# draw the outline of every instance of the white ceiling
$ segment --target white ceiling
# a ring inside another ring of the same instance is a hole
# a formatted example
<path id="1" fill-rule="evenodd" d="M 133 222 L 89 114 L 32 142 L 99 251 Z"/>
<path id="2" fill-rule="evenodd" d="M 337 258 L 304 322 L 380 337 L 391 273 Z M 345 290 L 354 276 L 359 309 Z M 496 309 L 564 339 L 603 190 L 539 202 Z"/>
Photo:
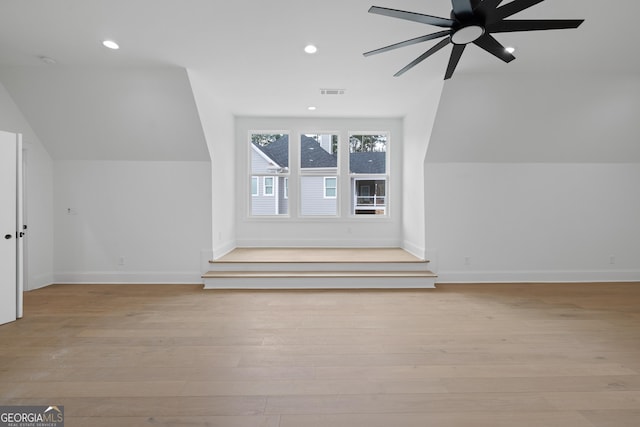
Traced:
<path id="1" fill-rule="evenodd" d="M 451 47 L 446 48 L 397 79 L 392 75 L 435 43 L 429 42 L 366 58 L 363 52 L 440 30 L 427 25 L 366 13 L 374 5 L 447 17 L 451 8 L 450 0 L 270 0 L 237 0 L 224 2 L 213 0 L 0 0 L 0 80 L 42 139 L 47 141 L 54 158 L 84 158 L 82 150 L 95 152 L 101 140 L 83 148 L 104 111 L 105 99 L 114 106 L 125 104 L 135 91 L 147 90 L 137 95 L 150 106 L 175 100 L 175 107 L 192 112 L 195 105 L 189 96 L 188 79 L 179 69 L 193 70 L 210 79 L 211 95 L 237 116 L 338 117 L 403 117 L 429 96 L 439 97 L 432 82 L 442 80 Z M 579 29 L 500 34 L 495 37 L 504 44 L 516 46 L 516 61 L 506 64 L 474 46 L 467 48 L 454 77 L 445 84 L 454 86 L 458 75 L 490 74 L 516 76 L 526 73 L 575 74 L 621 72 L 640 72 L 636 18 L 640 13 L 640 2 L 633 0 L 547 0 L 513 17 L 541 19 L 586 19 Z M 142 119 L 162 126 L 145 138 L 161 146 L 174 143 L 175 135 L 165 139 L 163 125 L 202 143 L 202 129 L 193 129 L 194 113 L 183 119 L 167 106 L 154 117 L 147 109 Z M 145 137 L 143 128 L 136 128 L 134 115 L 102 139 L 126 134 L 124 142 Z M 347 90 L 344 96 L 320 96 L 320 88 L 338 88 Z M 115 40 L 122 46 L 118 52 L 105 49 L 99 42 L 107 38 Z M 85 121 L 84 134 L 69 143 L 69 129 L 84 127 L 78 120 Z M 307 43 L 318 45 L 319 52 L 311 57 L 302 51 Z M 169 148 L 158 159 L 181 157 Z M 201 158 L 202 149 L 196 149 L 184 159 Z M 43 64 L 39 56 L 54 58 L 56 65 Z M 138 89 L 147 74 L 151 85 Z M 162 91 L 163 83 L 167 93 L 154 95 L 151 91 Z M 318 107 L 313 113 L 306 109 L 311 105 Z"/>
<path id="2" fill-rule="evenodd" d="M 366 58 L 362 57 L 363 52 L 439 30 L 426 25 L 366 13 L 371 4 L 447 17 L 451 8 L 450 0 L 329 0 L 317 1 L 295 0 L 237 0 L 224 2 L 213 0 L 32 0 L 26 1 L 0 0 L 0 66 L 38 67 L 53 70 L 80 67 L 180 67 L 207 72 L 217 88 L 217 95 L 235 115 L 401 117 L 427 95 L 425 81 L 442 78 L 450 49 L 446 48 L 401 77 L 394 79 L 393 74 L 433 44 L 429 42 Z M 587 19 L 577 30 L 500 34 L 497 38 L 505 44 L 517 46 L 516 61 L 505 64 L 474 46 L 467 49 L 456 73 L 583 72 L 587 70 L 640 70 L 636 43 L 640 38 L 634 18 L 640 15 L 640 2 L 632 0 L 547 0 L 519 14 L 518 18 Z M 319 88 L 346 88 L 346 95 L 341 97 L 321 97 Z M 99 44 L 105 38 L 115 39 L 122 47 L 118 52 L 108 51 Z M 306 43 L 315 43 L 320 51 L 313 57 L 303 53 Z M 47 56 L 57 60 L 57 65 L 44 65 L 37 56 Z M 313 114 L 305 110 L 310 104 L 319 107 Z"/>

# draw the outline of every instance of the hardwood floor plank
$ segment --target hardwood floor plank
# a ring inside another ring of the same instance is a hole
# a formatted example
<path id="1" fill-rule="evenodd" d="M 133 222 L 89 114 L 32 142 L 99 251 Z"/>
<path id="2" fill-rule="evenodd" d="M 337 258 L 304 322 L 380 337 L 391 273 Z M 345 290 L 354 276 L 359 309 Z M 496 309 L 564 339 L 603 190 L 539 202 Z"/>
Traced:
<path id="1" fill-rule="evenodd" d="M 635 409 L 631 410 L 592 410 L 580 411 L 580 414 L 590 421 L 595 427 L 636 427 L 639 425 L 640 415 L 640 409 Z"/>
<path id="2" fill-rule="evenodd" d="M 118 427 L 122 426 L 131 427 L 239 427 L 280 427 L 280 416 L 210 416 L 204 417 L 200 416 L 168 417 L 163 416 L 153 417 L 106 417 L 65 417 L 65 427 Z"/>
<path id="3" fill-rule="evenodd" d="M 526 393 L 507 394 L 501 393 L 493 393 L 451 394 L 378 394 L 354 395 L 282 396 L 268 397 L 265 414 L 318 414 L 363 413 L 373 414 L 380 413 L 414 413 L 484 411 L 494 412 L 499 411 L 511 412 L 526 411 L 544 412 L 558 410 L 540 394 Z"/>
<path id="4" fill-rule="evenodd" d="M 574 412 L 511 412 L 450 412 L 407 414 L 350 414 L 328 415 L 283 415 L 279 427 L 387 427 L 391 426 L 414 427 L 436 426 L 441 427 L 576 427 L 595 427 L 589 421 L 579 414 Z"/>

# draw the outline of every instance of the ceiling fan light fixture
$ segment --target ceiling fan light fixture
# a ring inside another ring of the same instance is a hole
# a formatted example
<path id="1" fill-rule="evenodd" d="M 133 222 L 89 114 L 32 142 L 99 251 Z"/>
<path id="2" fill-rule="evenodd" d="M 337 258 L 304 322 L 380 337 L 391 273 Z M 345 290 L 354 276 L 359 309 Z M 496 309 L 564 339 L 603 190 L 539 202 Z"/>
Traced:
<path id="1" fill-rule="evenodd" d="M 455 31 L 451 36 L 451 41 L 455 44 L 461 45 L 465 45 L 473 42 L 479 38 L 484 35 L 485 31 L 484 27 L 477 25 L 470 25 L 461 28 Z"/>

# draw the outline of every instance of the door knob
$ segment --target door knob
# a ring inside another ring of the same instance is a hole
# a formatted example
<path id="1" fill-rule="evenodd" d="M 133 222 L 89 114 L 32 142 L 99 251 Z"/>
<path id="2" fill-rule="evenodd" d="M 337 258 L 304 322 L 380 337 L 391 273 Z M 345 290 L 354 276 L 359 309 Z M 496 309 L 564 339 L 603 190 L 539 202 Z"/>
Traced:
<path id="1" fill-rule="evenodd" d="M 3 237 L 6 239 L 7 239 L 7 240 L 12 238 L 12 235 L 11 234 L 7 234 Z"/>

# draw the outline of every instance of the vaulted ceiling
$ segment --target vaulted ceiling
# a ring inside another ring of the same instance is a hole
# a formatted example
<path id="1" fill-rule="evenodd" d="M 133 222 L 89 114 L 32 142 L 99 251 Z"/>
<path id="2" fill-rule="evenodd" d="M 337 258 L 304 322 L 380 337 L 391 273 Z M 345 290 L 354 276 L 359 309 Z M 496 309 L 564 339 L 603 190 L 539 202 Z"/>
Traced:
<path id="1" fill-rule="evenodd" d="M 443 78 L 450 47 L 443 50 L 399 78 L 392 75 L 434 44 L 428 42 L 365 58 L 363 52 L 438 30 L 427 25 L 366 13 L 371 5 L 394 8 L 447 17 L 451 8 L 450 0 L 333 0 L 317 1 L 285 0 L 261 1 L 163 0 L 0 0 L 0 80 L 55 158 L 89 158 L 106 143 L 123 144 L 123 149 L 142 139 L 157 144 L 158 158 L 200 158 L 204 145 L 186 70 L 196 70 L 210 80 L 211 94 L 235 116 L 336 117 L 403 117 L 426 97 L 439 95 L 430 83 Z M 632 0 L 546 0 L 517 15 L 521 19 L 586 19 L 582 27 L 572 30 L 498 34 L 497 39 L 506 45 L 515 46 L 517 60 L 506 64 L 474 46 L 466 51 L 453 78 L 444 87 L 456 85 L 456 76 L 493 75 L 512 79 L 529 75 L 570 76 L 596 73 L 602 75 L 640 73 L 640 56 L 636 54 L 640 31 L 633 20 L 640 14 L 640 3 Z M 100 46 L 103 39 L 115 39 L 122 48 L 113 52 Z M 337 96 L 320 95 L 320 88 L 343 88 L 346 94 Z M 319 48 L 315 55 L 304 54 L 303 47 L 311 42 Z M 149 149 L 134 153 L 132 158 L 145 157 Z M 42 62 L 42 56 L 55 60 L 55 65 Z M 180 140 L 185 145 L 182 152 L 174 142 Z"/>

